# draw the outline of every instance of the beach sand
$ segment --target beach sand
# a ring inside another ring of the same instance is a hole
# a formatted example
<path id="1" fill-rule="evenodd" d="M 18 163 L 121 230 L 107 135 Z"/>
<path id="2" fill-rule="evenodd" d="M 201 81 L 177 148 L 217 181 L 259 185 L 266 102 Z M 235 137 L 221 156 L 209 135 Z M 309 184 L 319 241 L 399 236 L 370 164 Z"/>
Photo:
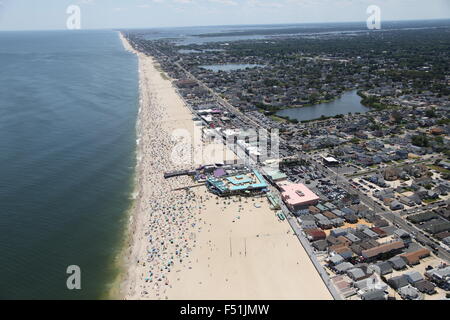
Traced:
<path id="1" fill-rule="evenodd" d="M 173 159 L 183 158 L 188 148 L 193 148 L 196 154 L 200 153 L 197 145 L 180 150 L 173 146 L 181 141 L 171 138 L 174 131 L 182 129 L 194 134 L 195 126 L 192 120 L 192 115 L 166 76 L 163 76 L 152 58 L 134 51 L 127 41 L 120 35 L 125 48 L 138 55 L 140 80 L 140 108 L 137 126 L 138 138 L 136 178 L 136 197 L 130 216 L 130 222 L 124 255 L 124 276 L 120 285 L 120 298 L 131 299 L 333 299 L 298 240 L 294 235 L 288 223 L 279 221 L 266 198 L 246 198 L 234 197 L 230 199 L 219 198 L 209 193 L 204 186 L 198 185 L 189 177 L 164 179 L 163 174 L 168 171 L 193 168 L 195 164 L 183 163 L 174 163 Z M 210 146 L 220 154 L 225 147 L 221 144 Z M 226 159 L 236 158 L 235 154 L 227 154 Z M 211 159 L 203 159 L 204 164 L 208 164 Z"/>

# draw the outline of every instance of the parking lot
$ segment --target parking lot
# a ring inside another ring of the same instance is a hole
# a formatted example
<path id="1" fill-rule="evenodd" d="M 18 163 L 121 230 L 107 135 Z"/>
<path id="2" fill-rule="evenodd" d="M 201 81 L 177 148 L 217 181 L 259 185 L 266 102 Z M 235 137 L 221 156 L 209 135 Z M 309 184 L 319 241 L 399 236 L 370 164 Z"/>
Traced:
<path id="1" fill-rule="evenodd" d="M 326 201 L 337 201 L 342 199 L 349 194 L 345 190 L 340 187 L 336 185 L 332 178 L 326 178 L 326 175 L 322 172 L 314 165 L 302 165 L 294 167 L 281 169 L 288 177 L 292 181 L 296 183 L 302 183 L 306 185 L 322 199 Z"/>

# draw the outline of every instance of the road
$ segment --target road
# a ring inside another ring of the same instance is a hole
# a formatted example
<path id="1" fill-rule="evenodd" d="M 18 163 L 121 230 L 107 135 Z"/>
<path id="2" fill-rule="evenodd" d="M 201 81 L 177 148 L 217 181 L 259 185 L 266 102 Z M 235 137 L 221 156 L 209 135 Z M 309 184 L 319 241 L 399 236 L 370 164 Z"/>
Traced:
<path id="1" fill-rule="evenodd" d="M 398 213 L 388 211 L 371 198 L 366 194 L 352 187 L 346 178 L 312 158 L 312 157 L 304 153 L 304 157 L 316 165 L 323 172 L 328 172 L 329 178 L 336 181 L 337 185 L 344 189 L 351 194 L 357 194 L 361 202 L 365 204 L 375 212 L 393 224 L 403 229 L 407 232 L 415 236 L 416 240 L 422 243 L 422 245 L 432 251 L 435 249 L 429 245 L 430 242 L 436 244 L 439 249 L 435 253 L 438 257 L 449 262 L 450 262 L 450 253 L 443 248 L 439 246 L 439 244 L 425 235 L 422 230 L 419 229 L 412 224 L 410 224 Z M 436 204 L 432 204 L 420 209 L 424 211 L 436 207 Z"/>
<path id="2" fill-rule="evenodd" d="M 427 244 L 429 243 L 436 243 L 435 241 L 427 237 L 423 231 L 415 227 L 414 225 L 410 224 L 398 214 L 393 212 L 386 212 L 381 215 L 392 223 L 397 225 L 414 236 L 422 245 L 432 251 L 434 248 Z M 445 249 L 441 247 L 437 243 L 436 247 L 438 248 L 436 254 L 440 258 L 447 261 L 450 261 L 450 254 Z"/>

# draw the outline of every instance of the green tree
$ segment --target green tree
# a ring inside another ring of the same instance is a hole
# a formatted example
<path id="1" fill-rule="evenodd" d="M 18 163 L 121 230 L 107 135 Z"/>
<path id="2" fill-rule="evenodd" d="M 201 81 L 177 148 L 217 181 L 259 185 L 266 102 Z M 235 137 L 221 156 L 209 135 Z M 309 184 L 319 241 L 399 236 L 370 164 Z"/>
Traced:
<path id="1" fill-rule="evenodd" d="M 428 147 L 429 145 L 429 141 L 427 137 L 428 136 L 422 135 L 416 135 L 411 138 L 412 140 L 412 144 L 416 146 L 423 147 Z"/>

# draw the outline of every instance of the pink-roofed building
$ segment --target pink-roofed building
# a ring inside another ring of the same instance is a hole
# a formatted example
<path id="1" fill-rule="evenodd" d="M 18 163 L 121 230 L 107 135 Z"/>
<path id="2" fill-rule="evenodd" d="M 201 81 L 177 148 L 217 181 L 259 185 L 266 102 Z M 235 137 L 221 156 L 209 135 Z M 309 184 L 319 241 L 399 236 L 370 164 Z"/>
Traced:
<path id="1" fill-rule="evenodd" d="M 308 206 L 317 204 L 319 200 L 319 197 L 303 184 L 295 184 L 285 184 L 280 186 L 282 191 L 282 198 L 285 203 L 289 209 L 293 211 L 297 211 L 304 208 Z"/>

